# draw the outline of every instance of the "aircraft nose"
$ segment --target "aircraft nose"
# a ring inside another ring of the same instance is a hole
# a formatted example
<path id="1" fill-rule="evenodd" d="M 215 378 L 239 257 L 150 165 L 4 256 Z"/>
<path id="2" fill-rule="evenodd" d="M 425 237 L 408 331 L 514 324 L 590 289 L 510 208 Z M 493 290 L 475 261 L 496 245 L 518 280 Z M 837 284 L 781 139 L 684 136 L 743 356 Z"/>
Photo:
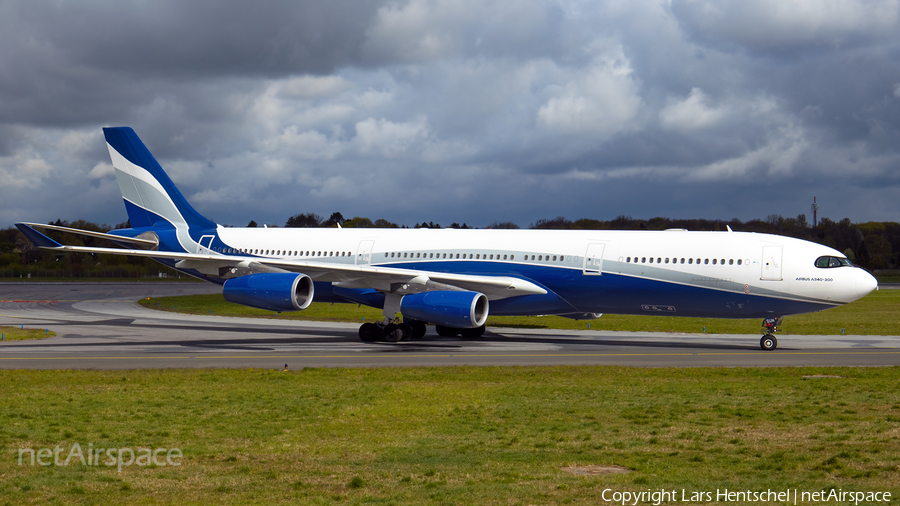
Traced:
<path id="1" fill-rule="evenodd" d="M 878 288 L 878 282 L 876 278 L 866 271 L 860 268 L 856 278 L 856 295 L 854 300 L 861 298 L 867 295 Z"/>

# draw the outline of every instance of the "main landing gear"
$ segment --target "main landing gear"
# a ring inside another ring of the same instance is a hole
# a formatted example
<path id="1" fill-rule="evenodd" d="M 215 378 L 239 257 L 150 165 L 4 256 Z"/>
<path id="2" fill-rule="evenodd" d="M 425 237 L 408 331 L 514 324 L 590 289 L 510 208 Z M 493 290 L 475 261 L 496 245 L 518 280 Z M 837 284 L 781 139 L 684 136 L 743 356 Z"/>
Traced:
<path id="1" fill-rule="evenodd" d="M 394 323 L 364 323 L 359 330 L 360 339 L 364 342 L 374 342 L 378 341 L 397 342 L 406 341 L 410 339 L 420 339 L 427 333 L 426 324 L 420 321 L 412 320 L 408 322 Z M 453 337 L 460 336 L 464 338 L 479 338 L 485 333 L 485 326 L 464 329 L 435 325 L 437 334 L 443 337 Z"/>
<path id="2" fill-rule="evenodd" d="M 777 345 L 777 340 L 774 334 L 778 331 L 778 326 L 782 324 L 783 317 L 779 317 L 775 318 L 766 318 L 763 322 L 763 327 L 766 334 L 761 337 L 760 346 L 763 350 L 768 351 L 776 349 Z"/>
<path id="3" fill-rule="evenodd" d="M 359 330 L 359 337 L 364 342 L 371 342 L 380 341 L 395 342 L 406 341 L 410 339 L 420 339 L 426 334 L 426 327 L 425 323 L 418 321 L 414 321 L 398 323 L 394 321 L 390 323 L 377 322 L 379 323 L 366 323 L 361 326 Z"/>
<path id="4" fill-rule="evenodd" d="M 384 341 L 391 342 L 405 341 L 413 338 L 418 339 L 425 335 L 426 327 L 424 322 L 413 320 L 400 322 L 396 315 L 400 312 L 400 308 L 402 296 L 390 293 L 386 295 L 383 309 L 384 321 L 376 323 L 364 323 L 359 330 L 359 337 L 364 342 Z"/>
<path id="5" fill-rule="evenodd" d="M 409 319 L 405 319 L 401 322 L 397 315 L 400 311 L 401 295 L 386 294 L 383 312 L 385 318 L 383 322 L 365 323 L 359 329 L 359 337 L 364 342 L 386 341 L 394 343 L 411 339 L 420 339 L 427 333 L 426 322 Z M 451 337 L 460 335 L 464 338 L 476 338 L 482 336 L 485 331 L 485 326 L 463 329 L 436 325 L 436 331 L 440 336 Z"/>

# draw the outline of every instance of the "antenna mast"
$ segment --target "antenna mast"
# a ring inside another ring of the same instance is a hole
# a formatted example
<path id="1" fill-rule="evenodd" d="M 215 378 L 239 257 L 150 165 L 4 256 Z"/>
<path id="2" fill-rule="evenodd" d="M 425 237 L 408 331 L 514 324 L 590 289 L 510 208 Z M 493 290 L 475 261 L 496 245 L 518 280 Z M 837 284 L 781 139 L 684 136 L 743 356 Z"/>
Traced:
<path id="1" fill-rule="evenodd" d="M 812 214 L 813 218 L 813 227 L 815 228 L 817 225 L 817 216 L 818 206 L 816 202 L 816 198 L 814 195 L 814 201 L 811 207 Z"/>

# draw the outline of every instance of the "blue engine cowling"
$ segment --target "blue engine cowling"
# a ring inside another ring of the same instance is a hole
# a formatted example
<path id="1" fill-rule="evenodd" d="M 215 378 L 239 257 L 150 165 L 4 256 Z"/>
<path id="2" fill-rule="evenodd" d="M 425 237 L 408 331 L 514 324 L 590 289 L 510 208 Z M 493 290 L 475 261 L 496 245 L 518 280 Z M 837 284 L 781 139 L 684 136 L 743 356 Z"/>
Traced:
<path id="1" fill-rule="evenodd" d="M 489 305 L 487 297 L 482 293 L 467 291 L 431 291 L 403 296 L 401 303 L 400 311 L 404 317 L 454 328 L 474 328 L 479 327 L 485 323 L 489 312 Z"/>
<path id="2" fill-rule="evenodd" d="M 301 310 L 307 308 L 313 300 L 314 286 L 312 279 L 305 274 L 287 273 L 262 273 L 243 276 L 227 280 L 223 287 L 223 294 L 226 301 L 267 310 L 278 311 L 288 311 Z"/>

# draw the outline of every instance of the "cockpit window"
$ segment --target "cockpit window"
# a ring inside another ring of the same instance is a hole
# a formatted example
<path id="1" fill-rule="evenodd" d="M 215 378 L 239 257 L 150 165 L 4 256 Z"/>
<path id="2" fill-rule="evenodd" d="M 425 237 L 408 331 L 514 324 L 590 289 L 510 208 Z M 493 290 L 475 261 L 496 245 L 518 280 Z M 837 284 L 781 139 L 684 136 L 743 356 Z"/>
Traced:
<path id="1" fill-rule="evenodd" d="M 835 257 L 831 256 L 822 256 L 817 259 L 815 263 L 816 267 L 821 268 L 832 268 L 844 266 L 852 266 L 854 265 L 851 261 L 846 258 Z"/>

